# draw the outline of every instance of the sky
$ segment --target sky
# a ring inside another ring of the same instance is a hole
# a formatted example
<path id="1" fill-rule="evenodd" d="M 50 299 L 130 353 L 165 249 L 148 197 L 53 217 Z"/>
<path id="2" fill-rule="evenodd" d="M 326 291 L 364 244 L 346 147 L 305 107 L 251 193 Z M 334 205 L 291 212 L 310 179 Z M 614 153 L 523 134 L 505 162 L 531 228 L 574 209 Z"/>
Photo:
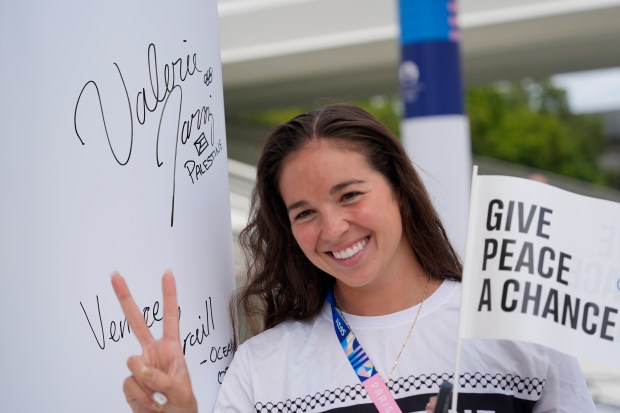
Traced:
<path id="1" fill-rule="evenodd" d="M 620 67 L 588 71 L 560 74 L 553 76 L 552 81 L 555 85 L 566 90 L 568 95 L 569 104 L 574 113 L 590 113 L 607 111 L 620 110 Z"/>

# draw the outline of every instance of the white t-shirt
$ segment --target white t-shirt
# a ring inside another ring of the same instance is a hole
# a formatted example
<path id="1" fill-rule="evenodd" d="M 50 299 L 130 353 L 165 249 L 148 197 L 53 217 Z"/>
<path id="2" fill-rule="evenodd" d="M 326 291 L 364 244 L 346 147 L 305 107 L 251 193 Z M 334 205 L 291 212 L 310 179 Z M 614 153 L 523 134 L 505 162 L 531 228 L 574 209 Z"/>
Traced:
<path id="1" fill-rule="evenodd" d="M 308 322 L 285 322 L 250 339 L 240 346 L 228 370 L 215 406 L 215 412 L 373 412 L 377 411 L 348 361 L 334 331 L 330 305 L 326 302 L 320 313 Z M 580 413 L 597 412 L 576 359 L 541 346 L 527 343 L 490 340 L 463 340 L 459 378 L 459 412 L 469 413 L 552 412 Z M 429 397 L 436 394 L 441 383 L 449 378 L 452 382 L 455 369 L 461 287 L 459 282 L 445 281 L 424 303 L 415 327 L 388 386 L 403 412 L 424 412 Z M 344 314 L 353 332 L 382 377 L 387 378 L 419 308 L 415 306 L 403 311 L 383 316 L 365 317 Z"/>

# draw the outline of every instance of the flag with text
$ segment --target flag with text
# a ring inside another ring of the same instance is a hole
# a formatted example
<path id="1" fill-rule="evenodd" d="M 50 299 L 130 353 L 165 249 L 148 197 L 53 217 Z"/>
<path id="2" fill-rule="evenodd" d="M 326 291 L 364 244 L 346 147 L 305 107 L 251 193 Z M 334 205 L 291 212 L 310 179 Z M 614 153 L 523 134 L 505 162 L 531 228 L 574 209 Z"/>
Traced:
<path id="1" fill-rule="evenodd" d="M 579 195 L 531 180 L 504 176 L 479 176 L 473 175 L 466 259 L 463 280 L 463 304 L 461 318 L 461 337 L 469 338 L 523 340 L 537 343 L 620 371 L 620 204 Z"/>

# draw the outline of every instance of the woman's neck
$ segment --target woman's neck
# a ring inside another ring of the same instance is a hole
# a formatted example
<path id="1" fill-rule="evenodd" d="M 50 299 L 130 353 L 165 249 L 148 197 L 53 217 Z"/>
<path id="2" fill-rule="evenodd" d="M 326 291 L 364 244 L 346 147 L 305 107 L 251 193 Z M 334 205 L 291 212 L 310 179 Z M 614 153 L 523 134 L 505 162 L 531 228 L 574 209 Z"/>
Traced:
<path id="1" fill-rule="evenodd" d="M 385 284 L 360 287 L 351 287 L 336 281 L 335 296 L 336 302 L 340 309 L 350 314 L 364 316 L 376 316 L 394 313 L 414 306 L 432 294 L 441 284 L 441 280 L 432 278 L 422 272 L 404 277 L 399 277 Z"/>

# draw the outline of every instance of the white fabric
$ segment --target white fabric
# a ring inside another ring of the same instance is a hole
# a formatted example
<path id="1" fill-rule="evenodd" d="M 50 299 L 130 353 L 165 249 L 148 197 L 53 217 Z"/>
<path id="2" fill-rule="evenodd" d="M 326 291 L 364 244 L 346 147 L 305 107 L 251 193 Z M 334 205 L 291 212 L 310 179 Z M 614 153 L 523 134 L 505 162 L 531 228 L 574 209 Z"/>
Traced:
<path id="1" fill-rule="evenodd" d="M 262 333 L 240 346 L 228 370 L 215 407 L 215 412 L 281 412 L 376 411 L 348 361 L 334 333 L 330 307 L 327 301 L 320 314 L 308 322 L 286 322 Z M 462 345 L 460 377 L 459 411 L 467 413 L 516 412 L 597 412 L 576 360 L 538 345 L 505 341 L 465 340 Z M 425 301 L 417 323 L 391 381 L 388 385 L 403 412 L 423 412 L 430 396 L 436 394 L 443 379 L 451 379 L 454 373 L 459 319 L 460 283 L 446 281 Z M 367 317 L 344 314 L 359 341 L 383 378 L 387 378 L 417 311 L 417 306 L 400 312 L 384 316 Z"/>

